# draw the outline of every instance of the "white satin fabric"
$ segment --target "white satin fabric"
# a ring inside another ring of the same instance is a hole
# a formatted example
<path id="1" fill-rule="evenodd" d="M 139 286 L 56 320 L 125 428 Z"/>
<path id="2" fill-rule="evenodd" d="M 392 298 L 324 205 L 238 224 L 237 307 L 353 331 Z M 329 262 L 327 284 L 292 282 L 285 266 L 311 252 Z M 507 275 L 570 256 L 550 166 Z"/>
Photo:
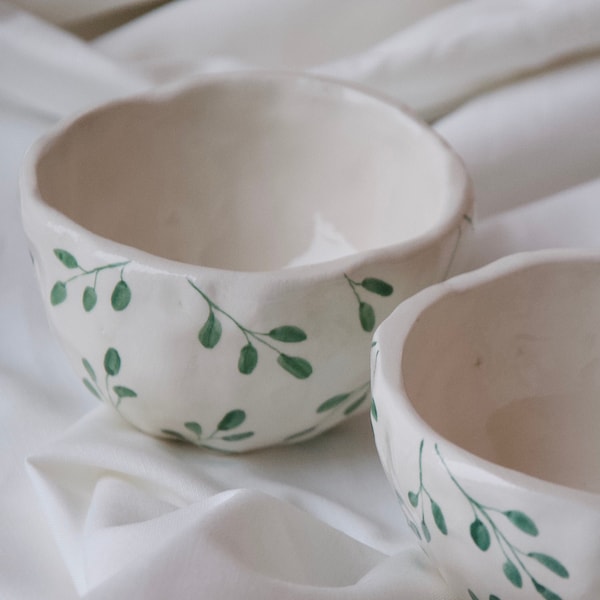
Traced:
<path id="1" fill-rule="evenodd" d="M 87 43 L 40 18 L 63 24 L 79 18 L 109 18 L 113 9 L 140 3 L 104 0 L 95 2 L 22 0 L 21 6 L 39 13 L 36 17 L 7 2 L 0 2 L 0 487 L 0 599 L 182 600 L 196 598 L 267 600 L 297 599 L 454 600 L 413 539 L 378 463 L 367 416 L 360 416 L 310 443 L 231 457 L 155 440 L 130 429 L 105 407 L 99 407 L 75 378 L 46 324 L 19 219 L 17 180 L 20 161 L 29 144 L 60 118 L 108 99 L 208 70 L 269 67 L 307 69 L 359 81 L 405 101 L 434 124 L 463 157 L 474 180 L 477 208 L 476 231 L 459 269 L 470 269 L 517 250 L 562 246 L 600 247 L 600 4 L 595 0 L 377 0 L 179 0 L 156 9 Z"/>

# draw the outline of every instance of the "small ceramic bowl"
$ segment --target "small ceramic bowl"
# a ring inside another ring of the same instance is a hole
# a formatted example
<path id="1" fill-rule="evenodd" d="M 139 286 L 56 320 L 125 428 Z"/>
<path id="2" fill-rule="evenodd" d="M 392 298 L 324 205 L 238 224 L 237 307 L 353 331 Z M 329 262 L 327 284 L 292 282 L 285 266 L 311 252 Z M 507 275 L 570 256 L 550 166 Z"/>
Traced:
<path id="1" fill-rule="evenodd" d="M 460 160 L 431 130 L 394 103 L 349 85 L 304 75 L 257 73 L 211 76 L 173 88 L 103 106 L 60 126 L 30 152 L 22 175 L 22 213 L 49 319 L 87 389 L 145 432 L 231 452 L 309 438 L 368 405 L 369 372 L 368 361 L 372 330 L 403 299 L 446 275 L 472 208 L 468 180 Z"/>
<path id="2" fill-rule="evenodd" d="M 372 420 L 380 458 L 410 526 L 458 598 L 488 600 L 498 599 L 597 600 L 600 587 L 600 298 L 600 254 L 577 251 L 545 251 L 514 256 L 427 289 L 406 301 L 378 328 L 372 353 L 373 385 Z"/>

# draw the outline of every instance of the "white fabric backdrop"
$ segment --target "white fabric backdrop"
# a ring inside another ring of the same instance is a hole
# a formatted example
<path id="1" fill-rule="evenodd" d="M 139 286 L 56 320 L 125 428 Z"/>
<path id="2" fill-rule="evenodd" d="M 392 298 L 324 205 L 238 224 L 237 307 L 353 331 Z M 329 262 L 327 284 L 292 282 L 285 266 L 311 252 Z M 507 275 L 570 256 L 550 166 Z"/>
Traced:
<path id="1" fill-rule="evenodd" d="M 7 2 L 0 2 L 0 487 L 0 599 L 135 599 L 242 598 L 252 600 L 366 598 L 372 599 L 453 600 L 413 540 L 378 463 L 367 417 L 358 417 L 322 437 L 300 446 L 273 449 L 233 458 L 154 440 L 128 428 L 105 407 L 98 407 L 74 377 L 46 324 L 19 220 L 17 180 L 20 161 L 28 145 L 58 119 L 93 104 L 201 71 L 234 68 L 282 67 L 313 70 L 363 82 L 407 102 L 434 125 L 462 155 L 474 179 L 477 207 L 476 234 L 460 268 L 470 269 L 517 250 L 559 246 L 600 246 L 600 4 L 597 0 L 466 0 L 379 0 L 369 3 L 349 0 L 182 0 L 156 9 L 87 43 Z M 60 24 L 101 14 L 133 2 L 104 0 L 95 2 L 27 0 L 18 4 Z"/>

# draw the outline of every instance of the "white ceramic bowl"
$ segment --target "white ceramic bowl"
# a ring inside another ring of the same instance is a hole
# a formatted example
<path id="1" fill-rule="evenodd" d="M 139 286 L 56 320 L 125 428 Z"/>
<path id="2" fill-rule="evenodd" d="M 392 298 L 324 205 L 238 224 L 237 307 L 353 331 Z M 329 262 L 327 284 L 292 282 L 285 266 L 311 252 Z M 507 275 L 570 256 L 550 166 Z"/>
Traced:
<path id="1" fill-rule="evenodd" d="M 406 301 L 377 329 L 372 355 L 373 385 L 372 421 L 381 462 L 398 496 L 409 525 L 458 598 L 486 600 L 503 599 L 598 600 L 600 587 L 600 274 L 600 254 L 577 251 L 546 251 L 514 256 L 427 289 Z"/>
<path id="2" fill-rule="evenodd" d="M 22 213 L 50 322 L 87 388 L 142 431 L 224 450 L 236 451 L 309 438 L 368 405 L 370 332 L 401 300 L 446 275 L 471 210 L 468 180 L 460 160 L 431 130 L 394 103 L 348 85 L 303 75 L 255 73 L 212 76 L 177 87 L 103 106 L 60 126 L 30 152 L 22 175 Z"/>

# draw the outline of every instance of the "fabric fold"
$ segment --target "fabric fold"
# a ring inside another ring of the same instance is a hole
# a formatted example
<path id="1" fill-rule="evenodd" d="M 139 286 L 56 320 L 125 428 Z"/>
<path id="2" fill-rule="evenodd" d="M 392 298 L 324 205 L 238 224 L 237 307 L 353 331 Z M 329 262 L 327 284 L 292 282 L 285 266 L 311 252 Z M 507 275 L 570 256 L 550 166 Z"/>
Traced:
<path id="1" fill-rule="evenodd" d="M 93 41 L 96 49 L 157 83 L 161 83 L 195 73 L 220 69 L 259 68 L 305 69 L 332 76 L 360 82 L 406 103 L 428 120 L 437 119 L 476 94 L 577 56 L 600 50 L 600 5 L 594 0 L 576 0 L 566 3 L 555 0 L 525 0 L 517 3 L 500 0 L 471 0 L 463 2 L 392 3 L 380 0 L 366 16 L 362 6 L 362 21 L 353 17 L 357 3 L 312 3 L 307 0 L 274 10 L 263 0 L 242 4 L 235 0 L 220 4 L 219 9 L 206 3 L 187 0 L 169 5 Z M 359 36 L 358 32 L 368 31 L 362 46 L 353 40 Z M 305 44 L 302 36 L 311 35 L 311 44 Z M 379 19 L 369 19 L 376 13 Z"/>
<path id="2" fill-rule="evenodd" d="M 371 442 L 369 420 L 356 418 L 342 430 L 309 444 L 233 457 L 154 439 L 134 430 L 102 406 L 74 426 L 53 447 L 27 461 L 30 476 L 79 594 L 94 597 L 103 589 L 114 589 L 115 582 L 137 581 L 134 573 L 141 568 L 156 575 L 156 586 L 183 577 L 183 590 L 201 584 L 204 597 L 234 597 L 242 593 L 245 598 L 309 598 L 361 597 L 361 588 L 381 585 L 367 575 L 388 560 L 388 554 L 405 553 L 404 569 L 396 574 L 399 586 L 406 578 L 419 588 L 419 598 L 437 598 L 444 588 L 432 566 L 425 563 L 418 548 L 404 540 L 405 525 L 398 510 L 397 527 L 391 528 L 387 545 L 381 531 L 372 529 L 379 513 L 394 514 L 398 509 L 380 468 Z M 356 485 L 352 471 L 366 475 L 359 463 L 367 458 L 374 471 L 368 489 L 347 499 L 345 492 Z M 305 453 L 322 457 L 323 473 L 307 477 L 304 468 Z M 217 582 L 207 578 L 208 572 L 224 577 L 228 592 L 223 596 L 217 595 Z M 396 598 L 396 591 L 385 586 L 378 593 L 368 591 L 368 598 Z M 138 590 L 118 597 L 160 598 Z M 337 494 L 328 490 L 331 480 L 337 480 Z M 207 572 L 208 557 L 217 563 Z M 420 570 L 423 576 L 417 580 L 412 569 Z M 199 563 L 190 567 L 191 556 L 195 556 Z M 304 476 L 302 487 L 295 482 Z"/>
<path id="3" fill-rule="evenodd" d="M 7 4 L 0 0 L 0 97 L 6 97 L 12 102 L 53 119 L 62 118 L 99 103 L 146 89 L 148 85 L 141 76 L 131 72 L 88 48 L 86 44 L 75 37 Z"/>

